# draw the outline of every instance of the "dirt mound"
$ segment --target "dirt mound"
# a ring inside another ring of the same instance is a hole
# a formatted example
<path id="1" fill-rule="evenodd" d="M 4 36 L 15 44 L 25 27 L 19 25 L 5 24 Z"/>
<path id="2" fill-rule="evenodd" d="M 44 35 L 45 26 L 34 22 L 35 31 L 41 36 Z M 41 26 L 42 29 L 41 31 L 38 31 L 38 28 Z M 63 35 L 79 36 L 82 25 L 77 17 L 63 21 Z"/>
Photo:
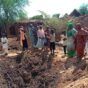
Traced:
<path id="1" fill-rule="evenodd" d="M 83 15 L 85 16 L 81 16 L 75 19 L 75 22 L 78 22 L 82 24 L 83 26 L 88 27 L 88 15 Z"/>
<path id="2" fill-rule="evenodd" d="M 77 80 L 73 82 L 64 88 L 88 88 L 88 76 L 83 76 L 85 77 L 80 78 Z"/>
<path id="3" fill-rule="evenodd" d="M 17 60 L 16 61 L 15 65 L 14 63 L 13 66 L 9 65 L 11 66 L 6 66 L 6 71 L 4 72 L 4 76 L 7 81 L 8 87 L 9 88 L 56 88 L 58 81 L 58 75 L 59 73 L 53 65 L 52 67 L 52 56 L 48 55 L 48 53 L 47 52 L 43 52 L 43 50 L 40 54 L 40 51 L 34 52 L 35 51 L 31 52 L 27 51 L 23 53 L 16 57 L 17 58 L 13 60 Z"/>
<path id="4" fill-rule="evenodd" d="M 70 62 L 74 60 L 69 60 L 61 58 L 58 54 L 61 54 L 61 52 L 55 53 L 55 56 L 49 55 L 48 52 L 43 51 L 35 49 L 33 51 L 33 49 L 29 51 L 26 51 L 14 57 L 0 57 L 0 88 L 87 88 L 88 83 L 87 79 L 88 81 L 88 59 L 86 59 L 86 64 L 84 60 L 78 64 L 72 65 L 73 64 L 68 64 L 69 66 L 69 68 L 67 70 L 65 66 L 67 60 L 67 64 L 68 63 L 72 63 Z M 75 66 L 77 65 L 77 67 Z M 57 54 L 57 57 L 56 55 Z"/>
<path id="5" fill-rule="evenodd" d="M 17 37 L 13 37 L 15 38 L 8 38 L 8 43 L 9 41 L 8 45 L 9 43 L 9 50 L 19 50 L 20 45 L 19 44 L 19 40 L 18 42 Z"/>

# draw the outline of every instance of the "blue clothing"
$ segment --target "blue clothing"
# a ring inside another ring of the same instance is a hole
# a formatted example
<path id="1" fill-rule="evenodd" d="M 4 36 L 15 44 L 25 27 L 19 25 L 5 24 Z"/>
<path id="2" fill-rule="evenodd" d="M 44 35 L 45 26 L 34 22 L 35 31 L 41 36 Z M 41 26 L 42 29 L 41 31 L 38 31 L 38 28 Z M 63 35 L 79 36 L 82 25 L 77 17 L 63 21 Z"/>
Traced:
<path id="1" fill-rule="evenodd" d="M 44 44 L 44 40 L 46 39 L 43 38 L 38 38 L 38 40 L 36 46 L 38 48 L 43 48 Z"/>
<path id="2" fill-rule="evenodd" d="M 28 27 L 29 33 L 29 34 L 32 44 L 33 47 L 35 47 L 37 42 L 37 35 L 36 31 L 34 27 L 29 27 L 31 26 Z"/>

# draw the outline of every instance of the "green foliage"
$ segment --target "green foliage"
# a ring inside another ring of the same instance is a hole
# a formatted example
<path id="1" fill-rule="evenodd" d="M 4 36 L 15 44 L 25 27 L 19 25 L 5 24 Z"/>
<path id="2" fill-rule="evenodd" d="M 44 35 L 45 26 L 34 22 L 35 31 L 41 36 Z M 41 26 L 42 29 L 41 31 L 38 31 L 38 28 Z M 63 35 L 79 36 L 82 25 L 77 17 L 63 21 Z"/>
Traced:
<path id="1" fill-rule="evenodd" d="M 42 15 L 44 19 L 49 19 L 50 17 L 48 14 L 43 11 L 39 11 L 41 15 Z"/>
<path id="2" fill-rule="evenodd" d="M 79 11 L 81 14 L 82 15 L 88 14 L 88 4 L 82 4 L 79 9 Z"/>
<path id="3" fill-rule="evenodd" d="M 63 17 L 65 18 L 69 16 L 66 12 Z"/>
<path id="4" fill-rule="evenodd" d="M 41 15 L 38 15 L 34 16 L 30 19 L 38 20 L 42 20 L 43 18 L 43 16 Z"/>
<path id="5" fill-rule="evenodd" d="M 0 0 L 0 23 L 2 26 L 6 26 L 7 24 L 15 22 L 17 20 L 19 20 L 27 17 L 26 16 L 24 9 L 23 10 L 24 6 L 28 3 L 28 0 Z"/>
<path id="6" fill-rule="evenodd" d="M 44 20 L 45 25 L 51 27 L 53 27 L 57 33 L 60 32 L 62 32 L 66 30 L 66 24 L 68 20 L 67 18 L 60 18 L 58 19 L 54 17 L 51 18 L 47 20 Z"/>
<path id="7" fill-rule="evenodd" d="M 39 10 L 39 11 L 41 15 L 38 15 L 34 16 L 31 18 L 30 19 L 38 20 L 42 20 L 49 19 L 51 17 L 46 13 L 44 12 Z"/>
<path id="8" fill-rule="evenodd" d="M 19 11 L 19 16 L 17 20 L 21 20 L 28 19 L 27 15 L 25 11 L 23 12 L 22 10 L 20 13 Z"/>
<path id="9" fill-rule="evenodd" d="M 60 14 L 54 14 L 53 17 L 58 18 L 59 18 Z"/>
<path id="10" fill-rule="evenodd" d="M 46 13 L 42 11 L 38 11 L 42 14 L 40 15 L 38 15 L 31 18 L 33 19 L 42 20 L 45 26 L 48 27 L 46 26 L 54 28 L 57 33 L 60 32 L 62 32 L 66 30 L 66 24 L 68 20 L 67 17 L 59 18 L 60 14 L 55 14 L 51 17 Z"/>

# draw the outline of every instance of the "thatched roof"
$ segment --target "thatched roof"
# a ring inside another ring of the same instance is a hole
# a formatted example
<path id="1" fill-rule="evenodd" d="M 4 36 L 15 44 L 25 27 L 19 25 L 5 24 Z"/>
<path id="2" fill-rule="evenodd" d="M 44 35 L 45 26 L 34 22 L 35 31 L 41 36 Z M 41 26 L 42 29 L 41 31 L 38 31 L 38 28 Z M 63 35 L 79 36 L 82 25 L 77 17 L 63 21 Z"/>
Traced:
<path id="1" fill-rule="evenodd" d="M 81 15 L 75 8 L 70 15 L 70 16 L 79 17 Z"/>
<path id="2" fill-rule="evenodd" d="M 25 23 L 23 24 L 32 23 L 40 23 L 38 22 L 43 23 L 43 21 L 41 20 L 31 20 L 27 19 L 29 20 L 24 20 L 16 22 L 17 23 Z"/>

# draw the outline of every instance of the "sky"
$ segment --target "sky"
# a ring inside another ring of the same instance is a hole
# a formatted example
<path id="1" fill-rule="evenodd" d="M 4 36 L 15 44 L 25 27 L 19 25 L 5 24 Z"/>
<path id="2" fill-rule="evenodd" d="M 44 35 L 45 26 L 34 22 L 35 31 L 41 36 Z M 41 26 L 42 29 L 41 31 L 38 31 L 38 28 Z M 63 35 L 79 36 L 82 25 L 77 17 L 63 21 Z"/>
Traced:
<path id="1" fill-rule="evenodd" d="M 84 4 L 88 4 L 88 0 L 29 0 L 29 2 L 30 2 L 28 6 L 25 7 L 25 9 L 28 15 L 28 17 L 31 17 L 36 15 L 40 15 L 39 11 L 37 10 L 43 11 L 50 15 L 52 15 L 56 13 L 60 13 L 62 17 L 65 13 L 69 13 L 68 14 L 72 12 L 74 8 L 75 9 L 76 8 L 77 10 L 80 6 L 80 5 Z"/>

